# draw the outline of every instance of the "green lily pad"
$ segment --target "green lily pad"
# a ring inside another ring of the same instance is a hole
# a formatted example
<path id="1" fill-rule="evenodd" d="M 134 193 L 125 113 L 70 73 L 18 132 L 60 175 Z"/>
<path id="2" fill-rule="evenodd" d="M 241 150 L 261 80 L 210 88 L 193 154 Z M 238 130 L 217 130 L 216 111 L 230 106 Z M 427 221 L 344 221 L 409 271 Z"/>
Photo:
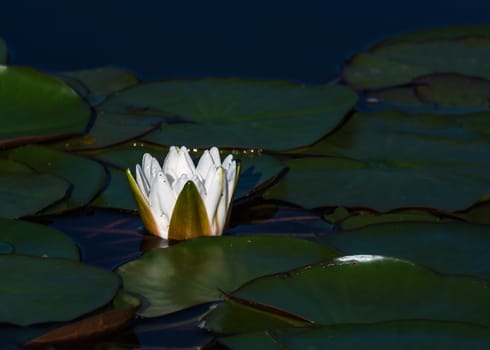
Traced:
<path id="1" fill-rule="evenodd" d="M 79 252 L 77 246 L 67 237 L 61 232 L 52 228 L 42 225 L 23 221 L 0 218 L 0 241 L 5 242 L 13 246 L 16 254 L 37 256 L 41 257 L 58 258 L 64 258 L 68 259 L 79 260 Z"/>
<path id="2" fill-rule="evenodd" d="M 72 260 L 53 258 L 49 259 L 30 256 L 12 255 L 1 255 L 0 260 L 0 302 L 3 306 L 0 310 L 0 322 L 23 326 L 38 323 L 61 321 L 68 321 L 92 311 L 108 303 L 116 293 L 119 287 L 119 281 L 116 275 L 111 272 L 88 266 Z"/>
<path id="3" fill-rule="evenodd" d="M 246 331 L 255 331 L 267 329 L 263 322 L 258 323 L 259 327 L 253 326 L 258 316 L 263 320 L 265 316 L 273 318 L 295 317 L 313 322 L 317 325 L 328 325 L 370 323 L 397 320 L 406 320 L 427 319 L 439 321 L 458 321 L 490 326 L 490 315 L 481 311 L 490 307 L 488 281 L 464 276 L 441 275 L 418 265 L 398 259 L 376 256 L 363 255 L 342 257 L 331 262 L 321 263 L 287 272 L 260 278 L 246 284 L 229 296 L 234 304 L 241 304 L 243 309 L 240 315 L 240 322 L 236 322 L 235 313 L 236 306 L 230 308 L 230 302 L 226 301 L 218 305 L 206 318 L 204 328 L 220 333 L 238 333 Z M 243 317 L 248 311 L 248 318 Z"/>
<path id="4" fill-rule="evenodd" d="M 357 89 L 376 89 L 410 83 L 416 77 L 434 73 L 454 73 L 481 78 L 490 79 L 490 64 L 486 58 L 490 53 L 490 25 L 474 27 L 472 26 L 464 27 L 450 28 L 443 30 L 415 33 L 379 43 L 366 52 L 355 55 L 343 71 L 343 76 L 349 85 Z"/>
<path id="5" fill-rule="evenodd" d="M 132 72 L 116 67 L 106 66 L 108 67 L 104 67 L 59 73 L 60 76 L 77 80 L 88 90 L 91 95 L 95 95 L 88 100 L 98 97 L 100 100 L 115 92 L 129 87 L 138 84 L 139 80 Z"/>
<path id="6" fill-rule="evenodd" d="M 55 78 L 29 68 L 23 67 L 0 66 L 0 114 L 2 118 L 0 137 L 0 146 L 3 147 L 44 140 L 60 138 L 69 135 L 83 133 L 89 121 L 91 112 L 89 108 L 75 92 L 59 80 Z"/>
<path id="7" fill-rule="evenodd" d="M 361 211 L 350 213 L 344 208 L 338 208 L 331 214 L 325 216 L 325 220 L 335 225 L 336 230 L 351 230 L 374 224 L 394 223 L 415 222 L 449 222 L 459 219 L 455 216 L 444 215 L 441 213 L 437 213 L 440 215 L 423 210 L 401 210 L 390 213 L 376 213 Z M 342 217 L 341 214 L 345 214 Z"/>
<path id="8" fill-rule="evenodd" d="M 455 74 L 444 74 L 440 73 L 421 76 L 413 79 L 409 86 L 400 86 L 373 91 L 368 92 L 363 110 L 371 111 L 391 109 L 397 109 L 412 114 L 430 113 L 435 114 L 462 114 L 488 110 L 489 106 L 488 99 L 490 96 L 490 81 L 485 79 Z"/>
<path id="9" fill-rule="evenodd" d="M 192 306 L 221 299 L 220 289 L 228 290 L 236 288 L 245 282 L 256 277 L 289 269 L 336 256 L 336 252 L 322 245 L 298 239 L 261 236 L 237 237 L 222 236 L 210 238 L 199 238 L 181 243 L 165 249 L 155 249 L 145 254 L 140 258 L 119 267 L 117 271 L 122 278 L 126 290 L 143 296 L 149 303 L 148 307 L 141 312 L 142 316 L 149 317 L 159 316 L 185 309 Z"/>
<path id="10" fill-rule="evenodd" d="M 476 225 L 458 222 L 447 223 L 413 222 L 405 222 L 403 223 L 390 223 L 371 225 L 358 229 L 321 235 L 320 240 L 328 245 L 336 248 L 348 255 L 359 254 L 375 254 L 389 256 L 394 256 L 405 259 L 427 266 L 443 273 L 469 274 L 490 279 L 490 254 L 486 246 L 490 243 L 490 226 Z"/>
<path id="11" fill-rule="evenodd" d="M 230 349 L 237 350 L 259 349 L 264 350 L 282 350 L 285 348 L 281 345 L 266 332 L 250 332 L 252 333 L 247 333 L 217 338 L 218 342 L 223 345 Z"/>
<path id="12" fill-rule="evenodd" d="M 72 151 L 77 151 L 103 148 L 117 145 L 132 139 L 143 136 L 149 132 L 156 129 L 161 123 L 162 118 L 150 116 L 146 117 L 136 117 L 132 115 L 106 113 L 103 111 L 98 111 L 96 120 L 89 132 L 85 135 L 56 142 L 49 144 L 54 148 Z"/>
<path id="13" fill-rule="evenodd" d="M 0 199 L 3 204 L 0 208 L 0 217 L 11 218 L 18 218 L 24 216 L 35 214 L 56 202 L 64 198 L 69 188 L 69 184 L 64 180 L 49 174 L 35 172 L 32 168 L 18 162 L 12 160 L 0 159 Z"/>
<path id="14" fill-rule="evenodd" d="M 381 113 L 357 113 L 338 131 L 311 147 L 296 153 L 326 156 L 291 159 L 284 162 L 291 169 L 285 178 L 265 193 L 265 197 L 286 200 L 309 207 L 327 206 L 366 207 L 383 212 L 402 207 L 431 207 L 450 212 L 468 207 L 490 192 L 490 163 L 486 154 L 490 145 L 486 136 L 490 125 L 490 116 L 488 112 L 465 115 L 406 115 L 400 112 L 389 111 Z"/>
<path id="15" fill-rule="evenodd" d="M 7 64 L 8 54 L 7 46 L 4 40 L 0 37 L 0 64 Z"/>
<path id="16" fill-rule="evenodd" d="M 475 165 L 470 167 L 465 165 L 442 168 L 420 167 L 408 168 L 386 167 L 374 165 L 369 166 L 361 162 L 336 158 L 305 158 L 290 160 L 284 163 L 291 168 L 286 178 L 265 192 L 265 198 L 280 199 L 299 204 L 309 208 L 326 206 L 365 207 L 381 211 L 387 211 L 395 208 L 406 207 L 428 207 L 451 211 L 468 207 L 478 200 L 489 191 L 490 181 L 490 170 L 487 166 L 482 168 Z"/>
<path id="17" fill-rule="evenodd" d="M 467 210 L 454 214 L 459 217 L 472 223 L 483 224 L 490 225 L 490 201 L 484 201 L 473 206 Z"/>
<path id="18" fill-rule="evenodd" d="M 356 101 L 356 95 L 350 90 L 342 86 L 321 85 L 317 86 L 307 86 L 279 81 L 262 81 L 231 79 L 202 79 L 198 80 L 174 80 L 146 83 L 122 91 L 107 100 L 100 108 L 107 112 L 141 115 L 153 115 L 166 116 L 171 123 L 162 125 L 160 129 L 147 136 L 145 140 L 163 145 L 184 144 L 190 147 L 207 148 L 213 146 L 243 148 L 259 148 L 275 150 L 289 149 L 312 143 L 336 127 Z"/>
<path id="19" fill-rule="evenodd" d="M 22 162 L 28 165 L 32 168 L 40 172 L 52 174 L 64 179 L 71 183 L 73 187 L 69 197 L 65 200 L 48 209 L 43 213 L 57 213 L 85 205 L 91 201 L 102 188 L 105 183 L 105 170 L 100 164 L 90 159 L 40 146 L 32 145 L 28 145 L 12 150 L 9 154 L 9 158 L 13 160 Z"/>
<path id="20" fill-rule="evenodd" d="M 415 92 L 423 102 L 439 105 L 450 106 L 454 107 L 461 106 L 488 109 L 489 105 L 490 91 L 490 80 L 480 78 L 470 77 L 454 74 L 437 74 L 418 78 L 414 81 L 416 85 Z"/>
<path id="21" fill-rule="evenodd" d="M 297 330 L 275 330 L 270 332 L 273 339 L 285 349 L 291 350 L 302 349 L 371 350 L 371 349 L 388 350 L 399 348 L 406 350 L 415 350 L 428 349 L 437 350 L 460 349 L 487 349 L 490 345 L 490 328 L 454 322 L 440 322 L 421 320 L 419 321 L 397 321 L 369 324 L 338 325 Z M 261 343 L 257 343 L 258 349 Z M 268 344 L 265 338 L 264 342 Z"/>
<path id="22" fill-rule="evenodd" d="M 133 211 L 137 211 L 137 206 L 134 197 L 131 192 L 126 172 L 115 167 L 107 165 L 106 168 L 109 173 L 109 177 L 110 181 L 106 188 L 90 203 L 93 206 L 105 208 L 115 208 Z"/>

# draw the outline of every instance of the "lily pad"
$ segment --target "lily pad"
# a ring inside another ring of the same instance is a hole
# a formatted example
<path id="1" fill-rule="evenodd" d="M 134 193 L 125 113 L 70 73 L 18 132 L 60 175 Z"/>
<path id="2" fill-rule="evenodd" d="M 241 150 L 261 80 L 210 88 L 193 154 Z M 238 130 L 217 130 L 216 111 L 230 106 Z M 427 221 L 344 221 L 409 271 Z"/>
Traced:
<path id="1" fill-rule="evenodd" d="M 45 214 L 50 213 L 56 213 L 86 205 L 92 200 L 105 184 L 105 170 L 100 164 L 92 160 L 75 155 L 51 149 L 43 146 L 28 145 L 12 150 L 9 154 L 9 158 L 13 160 L 22 162 L 28 165 L 32 168 L 40 172 L 52 174 L 64 179 L 73 185 L 72 191 L 67 199 L 44 211 Z"/>
<path id="2" fill-rule="evenodd" d="M 115 92 L 139 83 L 139 79 L 131 72 L 117 67 L 108 66 L 104 67 L 59 73 L 60 76 L 78 80 L 89 92 L 94 97 L 88 99 L 91 100 L 96 98 L 101 99 Z"/>
<path id="3" fill-rule="evenodd" d="M 366 207 L 379 211 L 386 211 L 402 207 L 431 207 L 450 212 L 468 207 L 490 192 L 490 163 L 486 154 L 490 144 L 486 135 L 490 121 L 488 112 L 457 116 L 425 115 L 409 116 L 393 110 L 381 113 L 357 113 L 340 130 L 313 146 L 296 153 L 316 155 L 316 157 L 291 159 L 284 162 L 291 169 L 285 178 L 265 193 L 266 198 L 282 199 L 309 207 L 327 206 Z M 479 125 L 479 131 L 473 124 Z"/>
<path id="4" fill-rule="evenodd" d="M 106 208 L 117 208 L 132 211 L 137 211 L 137 206 L 134 197 L 131 192 L 128 182 L 126 172 L 115 167 L 107 165 L 106 168 L 109 174 L 109 183 L 105 189 L 90 203 L 92 206 Z"/>
<path id="5" fill-rule="evenodd" d="M 272 338 L 285 349 L 291 350 L 304 349 L 369 350 L 373 349 L 382 350 L 390 350 L 397 348 L 417 350 L 424 349 L 442 350 L 455 349 L 487 349 L 490 345 L 490 329 L 486 327 L 454 322 L 440 322 L 420 320 L 418 321 L 395 321 L 361 325 L 355 324 L 320 327 L 298 330 L 275 330 L 270 333 Z M 263 339 L 267 343 L 267 339 Z"/>
<path id="6" fill-rule="evenodd" d="M 415 92 L 423 102 L 446 106 L 456 107 L 461 106 L 488 109 L 490 105 L 489 103 L 490 93 L 490 80 L 480 78 L 470 77 L 454 74 L 436 74 L 417 78 L 414 82 L 416 86 Z"/>
<path id="7" fill-rule="evenodd" d="M 456 213 L 457 216 L 463 219 L 473 223 L 490 225 L 490 201 L 484 201 L 473 206 L 465 211 Z"/>
<path id="8" fill-rule="evenodd" d="M 449 222 L 459 219 L 455 216 L 451 216 L 447 214 L 439 213 L 432 213 L 426 210 L 412 210 L 406 209 L 388 213 L 375 213 L 363 211 L 355 211 L 351 213 L 344 208 L 338 208 L 331 214 L 325 216 L 325 220 L 335 225 L 335 230 L 351 230 L 374 224 L 394 223 L 417 222 L 433 222 L 437 223 L 442 222 Z"/>
<path id="9" fill-rule="evenodd" d="M 488 100 L 490 96 L 490 80 L 456 74 L 442 73 L 438 73 L 414 78 L 408 86 L 398 86 L 369 92 L 364 104 L 360 109 L 368 111 L 376 111 L 390 109 L 397 109 L 412 114 L 430 113 L 437 114 L 462 114 L 489 110 L 489 104 Z"/>
<path id="10" fill-rule="evenodd" d="M 221 344 L 225 346 L 230 349 L 239 350 L 257 349 L 266 350 L 282 350 L 285 348 L 281 345 L 266 332 L 249 332 L 251 333 L 246 333 L 218 338 L 217 341 Z"/>
<path id="11" fill-rule="evenodd" d="M 79 260 L 79 252 L 77 246 L 67 237 L 61 232 L 52 228 L 42 225 L 23 221 L 0 218 L 0 242 L 6 242 L 13 246 L 15 254 L 39 256 L 39 257 L 60 258 Z"/>
<path id="12" fill-rule="evenodd" d="M 472 26 L 464 27 L 450 28 L 443 30 L 415 33 L 379 43 L 366 52 L 355 55 L 343 71 L 343 76 L 347 83 L 356 89 L 376 89 L 410 83 L 416 77 L 434 73 L 455 73 L 479 78 L 490 79 L 490 64 L 486 58 L 490 53 L 490 24 L 476 27 Z"/>
<path id="13" fill-rule="evenodd" d="M 53 147 L 71 151 L 79 151 L 83 150 L 103 148 L 119 144 L 138 137 L 141 137 L 155 129 L 161 124 L 162 118 L 150 116 L 146 117 L 136 117 L 132 115 L 107 113 L 98 110 L 96 120 L 88 133 L 82 136 L 67 139 L 49 144 Z"/>
<path id="14" fill-rule="evenodd" d="M 69 184 L 64 180 L 49 174 L 35 172 L 35 171 L 23 164 L 10 160 L 4 159 L 0 159 L 0 199 L 4 205 L 0 206 L 0 217 L 11 218 L 18 218 L 24 216 L 35 214 L 56 202 L 64 198 L 69 188 Z"/>
<path id="15" fill-rule="evenodd" d="M 151 317 L 164 315 L 203 303 L 221 299 L 220 289 L 228 290 L 236 288 L 245 282 L 256 277 L 289 269 L 336 256 L 336 252 L 318 244 L 298 239 L 261 236 L 237 237 L 222 236 L 210 238 L 200 238 L 184 242 L 165 249 L 155 249 L 145 254 L 140 258 L 119 267 L 117 271 L 122 278 L 126 290 L 143 296 L 149 303 L 148 307 L 141 312 L 142 316 Z"/>
<path id="16" fill-rule="evenodd" d="M 0 114 L 2 118 L 0 137 L 0 147 L 4 147 L 31 142 L 54 139 L 84 132 L 90 119 L 91 112 L 89 108 L 73 90 L 57 79 L 32 69 L 24 67 L 0 66 Z"/>
<path id="17" fill-rule="evenodd" d="M 7 46 L 4 40 L 0 37 L 0 64 L 6 64 L 7 62 L 8 55 Z"/>
<path id="18" fill-rule="evenodd" d="M 139 307 L 139 300 L 133 297 L 119 293 L 114 299 L 113 304 L 117 304 L 110 309 L 57 328 L 31 340 L 23 346 L 30 348 L 36 348 L 50 346 L 55 344 L 65 345 L 69 342 L 73 343 L 69 345 L 79 344 L 83 341 L 100 337 L 112 333 L 125 326 L 134 319 L 138 305 Z"/>
<path id="19" fill-rule="evenodd" d="M 356 95 L 347 87 L 326 85 L 308 86 L 279 81 L 262 81 L 231 79 L 201 79 L 197 80 L 173 80 L 145 83 L 122 91 L 107 100 L 100 108 L 107 112 L 143 115 L 158 115 L 168 117 L 171 123 L 162 125 L 160 129 L 147 136 L 145 140 L 163 145 L 184 144 L 190 147 L 207 148 L 212 146 L 280 150 L 288 149 L 310 144 L 335 128 L 343 118 L 346 113 L 356 103 Z"/>
<path id="20" fill-rule="evenodd" d="M 405 259 L 427 266 L 443 273 L 468 274 L 490 279 L 490 254 L 486 246 L 490 243 L 490 226 L 476 225 L 458 222 L 449 223 L 411 222 L 404 223 L 390 223 L 371 225 L 354 230 L 330 233 L 321 236 L 321 241 L 340 250 L 347 255 L 360 254 L 375 254 L 389 256 L 394 256 Z"/>
<path id="21" fill-rule="evenodd" d="M 119 281 L 116 275 L 111 272 L 88 266 L 72 260 L 54 258 L 50 259 L 29 256 L 13 255 L 1 255 L 0 260 L 0 278 L 1 282 L 0 295 L 0 302 L 3 306 L 0 310 L 0 322 L 23 326 L 38 323 L 61 321 L 68 321 L 92 311 L 106 304 L 113 298 L 119 287 Z"/>
<path id="22" fill-rule="evenodd" d="M 239 333 L 245 331 L 262 330 L 267 329 L 262 322 L 259 327 L 253 326 L 257 316 L 300 318 L 313 322 L 317 325 L 361 324 L 397 320 L 407 320 L 426 319 L 440 321 L 457 321 L 490 326 L 490 315 L 480 311 L 490 307 L 488 281 L 464 276 L 441 275 L 415 264 L 402 260 L 377 256 L 363 255 L 342 257 L 332 262 L 320 263 L 284 273 L 259 278 L 241 287 L 230 296 L 235 304 L 241 304 L 243 311 L 249 314 L 248 320 L 241 315 L 241 322 L 236 322 L 235 315 L 228 300 L 221 304 L 208 315 L 204 327 L 217 333 Z"/>

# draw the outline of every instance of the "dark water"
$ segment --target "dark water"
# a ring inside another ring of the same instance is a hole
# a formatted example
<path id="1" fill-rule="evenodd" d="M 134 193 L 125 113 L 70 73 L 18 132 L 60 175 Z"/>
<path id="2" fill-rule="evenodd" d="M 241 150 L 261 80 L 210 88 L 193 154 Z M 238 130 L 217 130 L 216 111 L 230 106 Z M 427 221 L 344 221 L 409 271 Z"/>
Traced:
<path id="1" fill-rule="evenodd" d="M 8 42 L 14 63 L 33 66 L 50 71 L 70 70 L 108 65 L 118 65 L 136 72 L 144 79 L 155 79 L 169 77 L 216 76 L 235 76 L 265 78 L 277 78 L 309 82 L 324 82 L 336 77 L 341 64 L 354 53 L 381 39 L 408 31 L 453 25 L 485 23 L 490 20 L 490 3 L 486 0 L 449 1 L 445 0 L 416 0 L 401 2 L 386 0 L 362 1 L 249 1 L 245 2 L 217 1 L 117 1 L 113 0 L 55 1 L 17 0 L 3 4 L 0 13 L 0 35 Z"/>

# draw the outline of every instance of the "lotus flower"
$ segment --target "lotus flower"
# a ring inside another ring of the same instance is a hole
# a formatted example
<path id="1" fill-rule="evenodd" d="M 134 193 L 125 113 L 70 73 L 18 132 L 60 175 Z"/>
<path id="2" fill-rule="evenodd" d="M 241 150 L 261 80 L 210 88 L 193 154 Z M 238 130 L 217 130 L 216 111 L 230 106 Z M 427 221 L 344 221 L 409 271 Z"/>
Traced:
<path id="1" fill-rule="evenodd" d="M 138 206 L 143 223 L 149 232 L 164 239 L 180 240 L 203 236 L 214 236 L 221 235 L 225 228 L 233 194 L 238 181 L 239 167 L 231 154 L 221 162 L 219 150 L 215 147 L 204 151 L 196 167 L 190 156 L 188 150 L 185 146 L 179 147 L 171 146 L 162 167 L 157 160 L 148 153 L 144 154 L 141 166 L 136 164 L 136 181 L 128 168 L 126 172 L 130 185 Z"/>

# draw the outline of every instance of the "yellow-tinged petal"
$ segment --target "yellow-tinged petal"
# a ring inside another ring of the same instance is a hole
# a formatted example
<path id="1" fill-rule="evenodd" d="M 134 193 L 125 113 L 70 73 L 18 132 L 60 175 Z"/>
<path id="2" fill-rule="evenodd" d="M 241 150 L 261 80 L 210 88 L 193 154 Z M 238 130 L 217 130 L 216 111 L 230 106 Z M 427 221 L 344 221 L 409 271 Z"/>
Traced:
<path id="1" fill-rule="evenodd" d="M 205 206 L 196 186 L 192 181 L 188 181 L 184 186 L 178 197 L 174 207 L 170 223 L 168 235 L 168 239 L 173 240 L 182 240 L 194 238 L 201 236 L 211 236 L 211 227 L 208 218 Z"/>
<path id="2" fill-rule="evenodd" d="M 132 192 L 139 210 L 140 216 L 146 229 L 154 235 L 164 238 L 166 238 L 164 232 L 160 232 L 159 227 L 153 215 L 148 201 L 141 192 L 134 178 L 129 169 L 127 169 L 126 172 Z"/>

